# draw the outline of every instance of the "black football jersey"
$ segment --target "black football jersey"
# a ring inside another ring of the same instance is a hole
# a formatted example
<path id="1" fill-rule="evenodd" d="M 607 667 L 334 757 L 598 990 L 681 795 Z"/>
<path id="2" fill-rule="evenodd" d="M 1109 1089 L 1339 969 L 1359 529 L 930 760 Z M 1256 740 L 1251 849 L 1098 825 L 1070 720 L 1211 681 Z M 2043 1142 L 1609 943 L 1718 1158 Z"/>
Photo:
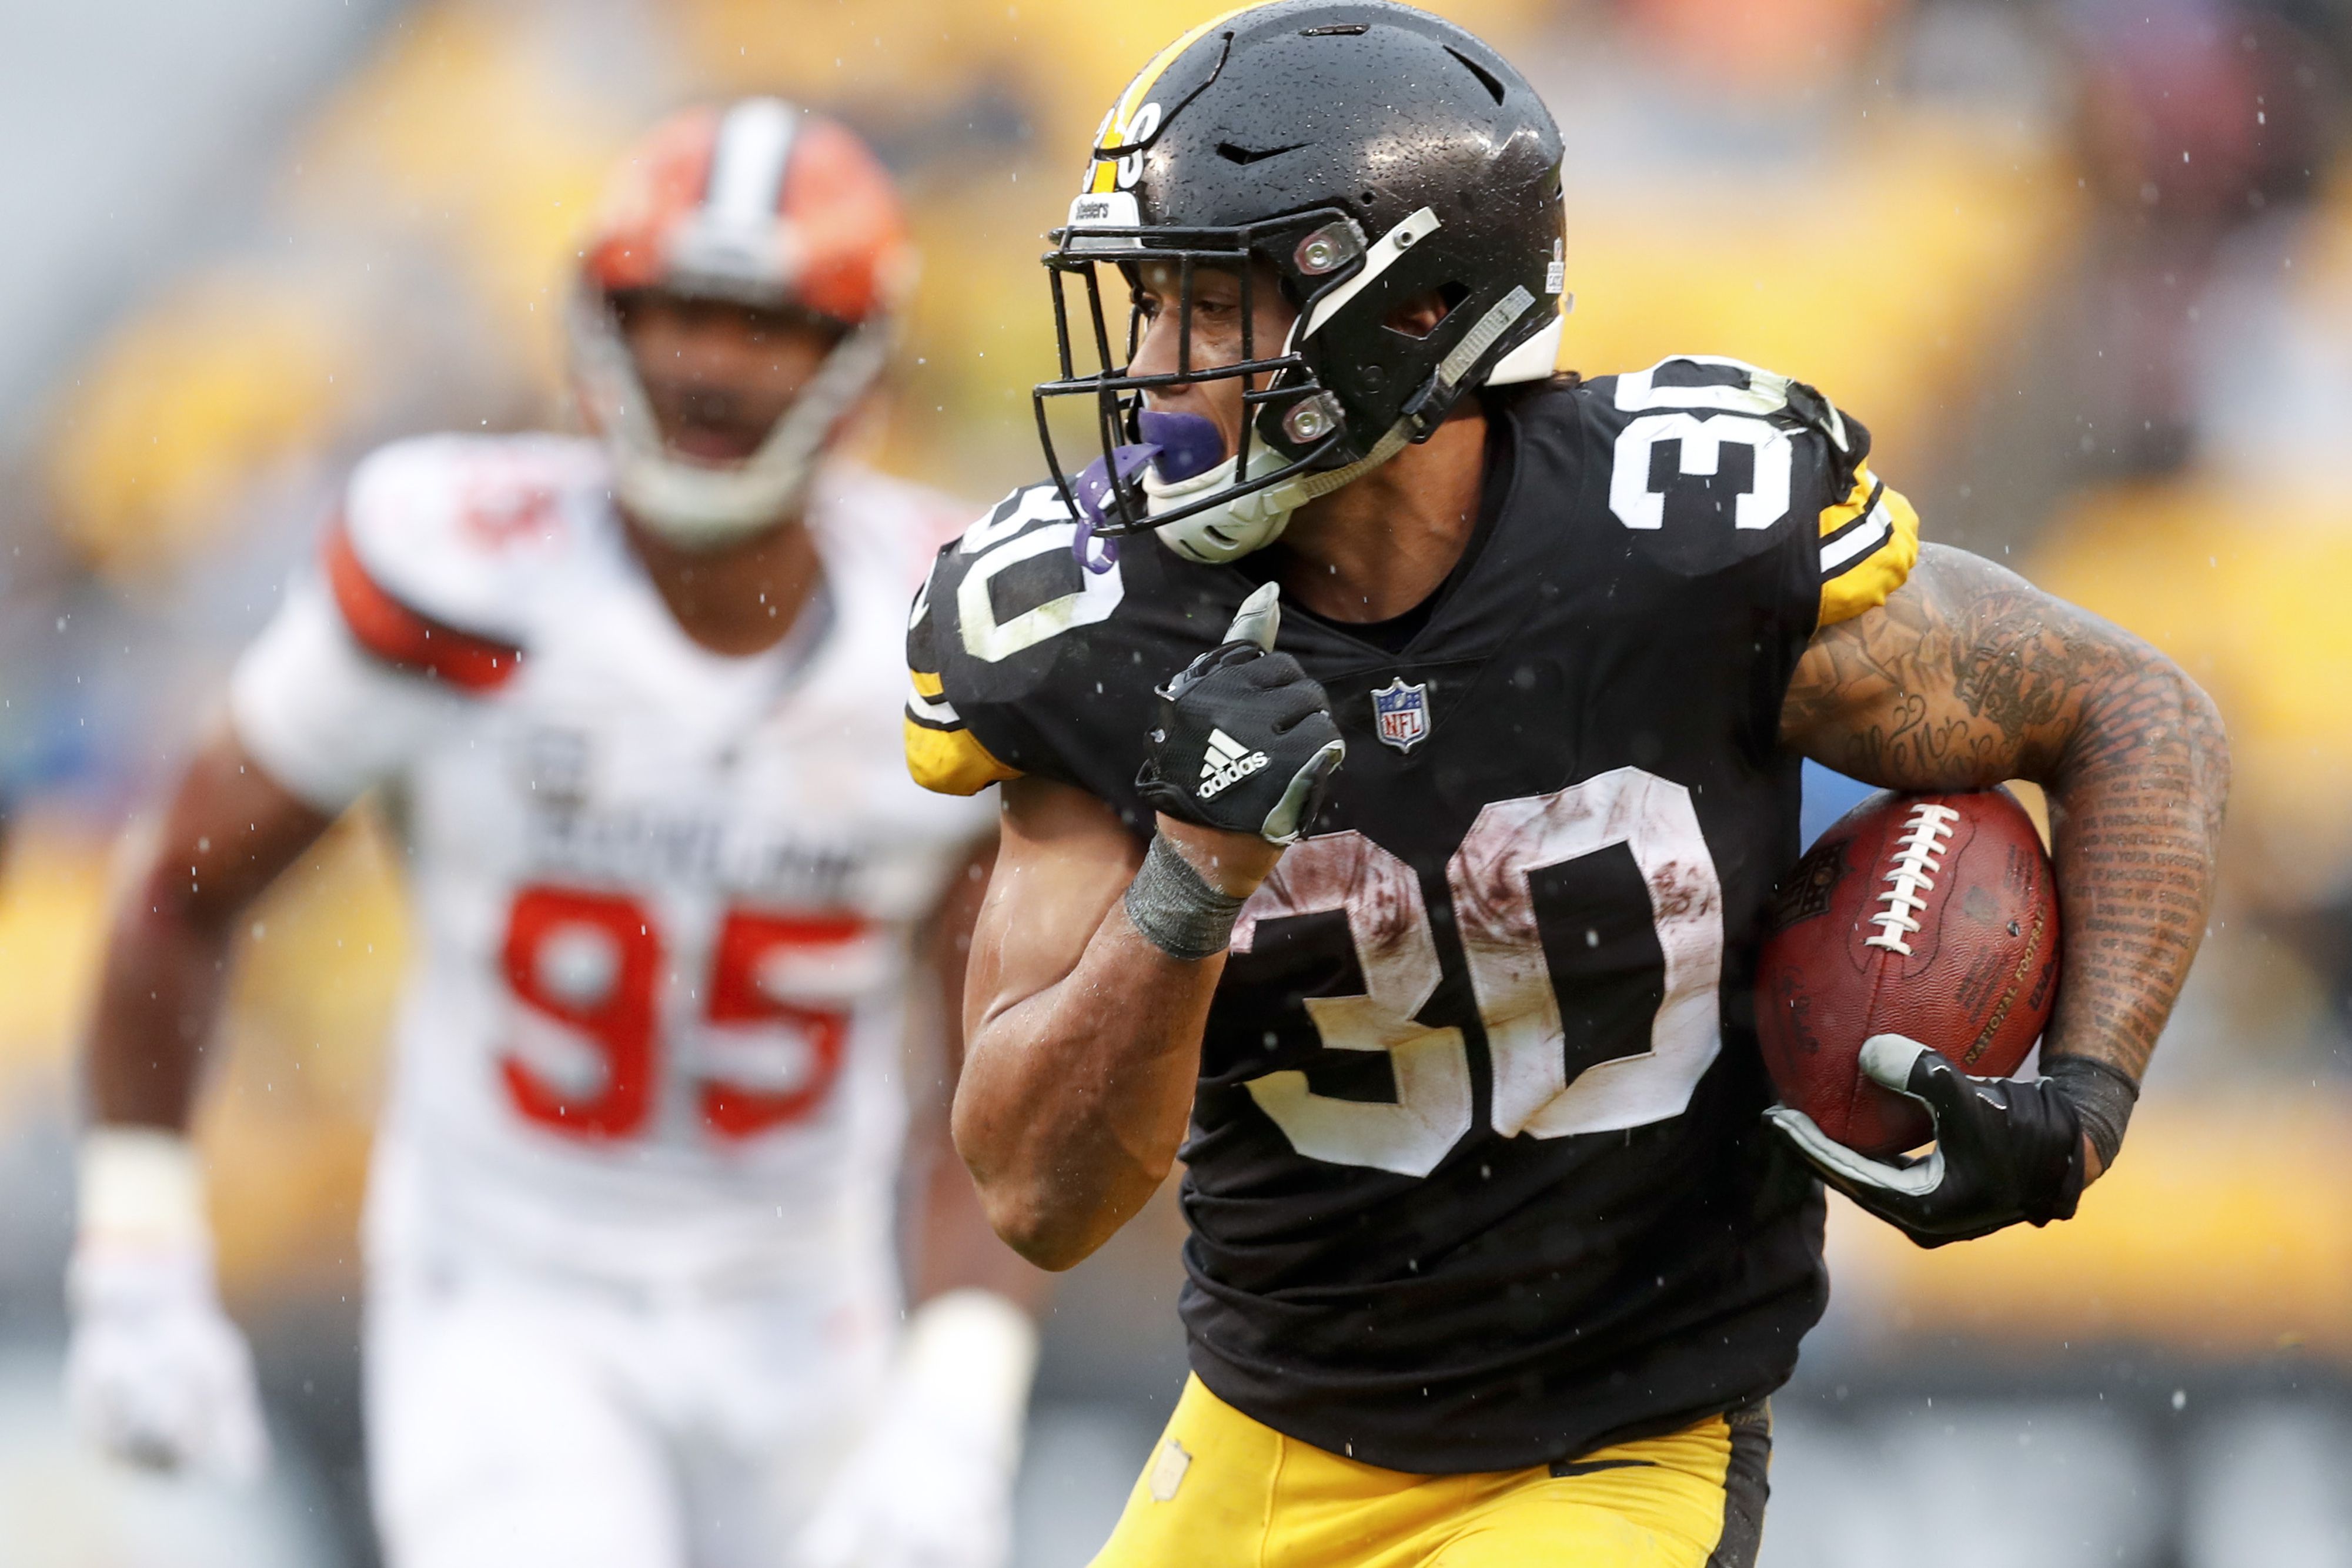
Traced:
<path id="1" fill-rule="evenodd" d="M 1753 1036 L 1750 985 L 1761 910 L 1798 849 L 1799 763 L 1776 739 L 1791 669 L 1817 623 L 1875 604 L 1904 578 L 1917 548 L 1910 507 L 1869 474 L 1864 431 L 1806 387 L 1727 360 L 1673 360 L 1644 372 L 1490 397 L 1489 514 L 1465 559 L 1402 645 L 1286 607 L 1277 643 L 1324 685 L 1349 750 L 1320 813 L 1243 912 L 1207 1024 L 1181 1196 L 1191 1229 L 1181 1309 L 1195 1371 L 1220 1397 L 1286 1434 L 1381 1467 L 1426 1473 L 1497 1470 L 1556 1461 L 1727 1410 L 1780 1385 L 1825 1301 L 1820 1187 L 1765 1132 L 1770 1093 Z M 1088 790 L 1144 835 L 1153 820 L 1133 789 L 1160 685 L 1220 636 L 1276 553 L 1215 568 L 1185 562 L 1150 536 L 1126 539 L 1112 570 L 1090 572 L 1071 553 L 1075 525 L 1049 485 L 1019 491 L 941 555 L 911 621 L 908 757 L 919 779 L 951 790 L 1029 773 Z"/>

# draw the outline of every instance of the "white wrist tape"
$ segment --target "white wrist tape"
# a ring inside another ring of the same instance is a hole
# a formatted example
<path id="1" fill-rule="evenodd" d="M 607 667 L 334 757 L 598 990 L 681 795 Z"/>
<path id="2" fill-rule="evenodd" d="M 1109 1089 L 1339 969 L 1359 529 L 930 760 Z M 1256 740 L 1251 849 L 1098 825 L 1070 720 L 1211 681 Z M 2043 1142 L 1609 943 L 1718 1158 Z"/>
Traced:
<path id="1" fill-rule="evenodd" d="M 210 1249 L 203 1179 L 194 1149 L 184 1135 L 157 1128 L 123 1125 L 99 1125 L 84 1134 L 79 1152 L 78 1232 L 84 1240 L 141 1247 Z"/>
<path id="2" fill-rule="evenodd" d="M 963 1412 L 1008 1453 L 1016 1453 L 1037 1356 L 1038 1333 L 1031 1316 L 1001 1295 L 980 1288 L 960 1288 L 926 1301 L 909 1318 L 900 1358 L 902 1375 L 930 1396 L 934 1407 Z"/>

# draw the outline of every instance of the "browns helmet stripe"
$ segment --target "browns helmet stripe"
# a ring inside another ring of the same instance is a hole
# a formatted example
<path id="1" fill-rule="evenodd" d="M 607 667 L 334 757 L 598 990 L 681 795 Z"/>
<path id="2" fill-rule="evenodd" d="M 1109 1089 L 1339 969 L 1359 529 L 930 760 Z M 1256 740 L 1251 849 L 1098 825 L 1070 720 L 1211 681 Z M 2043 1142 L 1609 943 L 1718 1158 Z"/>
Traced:
<path id="1" fill-rule="evenodd" d="M 789 106 L 773 97 L 740 99 L 727 110 L 719 126 L 701 206 L 707 221 L 753 227 L 769 225 L 782 209 L 785 175 L 792 160 L 799 115 Z"/>

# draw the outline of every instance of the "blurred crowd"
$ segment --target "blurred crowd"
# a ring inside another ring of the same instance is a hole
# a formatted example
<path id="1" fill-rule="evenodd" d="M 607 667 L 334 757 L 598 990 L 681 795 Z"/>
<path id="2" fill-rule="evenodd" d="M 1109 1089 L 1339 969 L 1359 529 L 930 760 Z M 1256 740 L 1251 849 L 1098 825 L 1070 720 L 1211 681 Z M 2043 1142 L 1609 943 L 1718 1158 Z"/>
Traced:
<path id="1" fill-rule="evenodd" d="M 1568 366 L 1602 372 L 1693 350 L 1754 360 L 1816 384 L 1874 430 L 1877 466 L 1916 500 L 1927 537 L 1983 551 L 2149 638 L 2209 686 L 2230 721 L 2239 768 L 2222 908 L 2120 1165 L 2068 1226 L 1926 1254 L 1844 1211 L 1832 1219 L 1838 1298 L 1786 1407 L 1782 1502 L 1767 1562 L 1934 1562 L 2352 1563 L 2352 1506 L 2294 1468 L 2352 1432 L 2352 13 L 2336 0 L 1440 0 L 1527 68 L 1568 134 Z M 0 174 L 17 223 L 0 317 L 0 772 L 9 823 L 0 929 L 0 1541 L 44 1542 L 29 1563 L 363 1561 L 352 1467 L 353 1225 L 382 1030 L 404 950 L 395 846 L 364 816 L 346 824 L 252 925 L 206 1116 L 227 1290 L 256 1333 L 294 1462 L 268 1521 L 160 1493 L 117 1508 L 112 1536 L 75 1519 L 98 1485 L 48 1448 L 79 1017 L 88 998 L 110 852 L 157 779 L 202 728 L 229 659 L 312 547 L 341 472 L 371 445 L 415 431 L 567 423 L 560 310 L 575 234 L 606 160 L 656 112 L 699 96 L 775 89 L 836 114 L 879 149 L 907 189 L 926 264 L 877 446 L 883 463 L 983 506 L 1035 468 L 1029 392 L 1052 355 L 1040 237 L 1063 214 L 1097 119 L 1136 59 L 1218 7 L 1212 0 L 362 0 L 329 22 L 283 0 L 206 5 L 206 37 L 155 0 L 111 0 L 70 18 L 0 16 L 0 121 L 21 150 Z M 1024 1502 L 1024 1562 L 1082 1563 L 1178 1379 L 1171 1222 L 1139 1226 L 1071 1281 L 1051 1327 Z M 2022 1488 L 2033 1474 L 2119 1500 L 2064 1540 L 1916 1534 L 1945 1493 L 1900 1490 L 1922 1471 Z"/>

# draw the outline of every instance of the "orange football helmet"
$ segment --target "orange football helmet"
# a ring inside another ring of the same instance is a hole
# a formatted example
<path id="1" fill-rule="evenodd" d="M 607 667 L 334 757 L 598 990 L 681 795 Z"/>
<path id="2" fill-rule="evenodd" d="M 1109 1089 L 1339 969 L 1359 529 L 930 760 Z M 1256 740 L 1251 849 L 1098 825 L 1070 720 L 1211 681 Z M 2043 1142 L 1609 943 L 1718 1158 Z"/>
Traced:
<path id="1" fill-rule="evenodd" d="M 681 543 L 714 546 L 771 526 L 792 509 L 842 419 L 879 374 L 889 349 L 893 315 L 912 280 L 915 258 L 892 180 L 859 138 L 837 123 L 777 99 L 761 97 L 686 110 L 659 124 L 621 164 L 586 243 L 569 325 L 583 407 L 613 452 L 617 497 L 635 517 Z M 841 327 L 843 336 L 751 457 L 731 465 L 698 461 L 674 453 L 662 439 L 615 312 L 614 296 L 636 289 L 805 310 Z"/>

